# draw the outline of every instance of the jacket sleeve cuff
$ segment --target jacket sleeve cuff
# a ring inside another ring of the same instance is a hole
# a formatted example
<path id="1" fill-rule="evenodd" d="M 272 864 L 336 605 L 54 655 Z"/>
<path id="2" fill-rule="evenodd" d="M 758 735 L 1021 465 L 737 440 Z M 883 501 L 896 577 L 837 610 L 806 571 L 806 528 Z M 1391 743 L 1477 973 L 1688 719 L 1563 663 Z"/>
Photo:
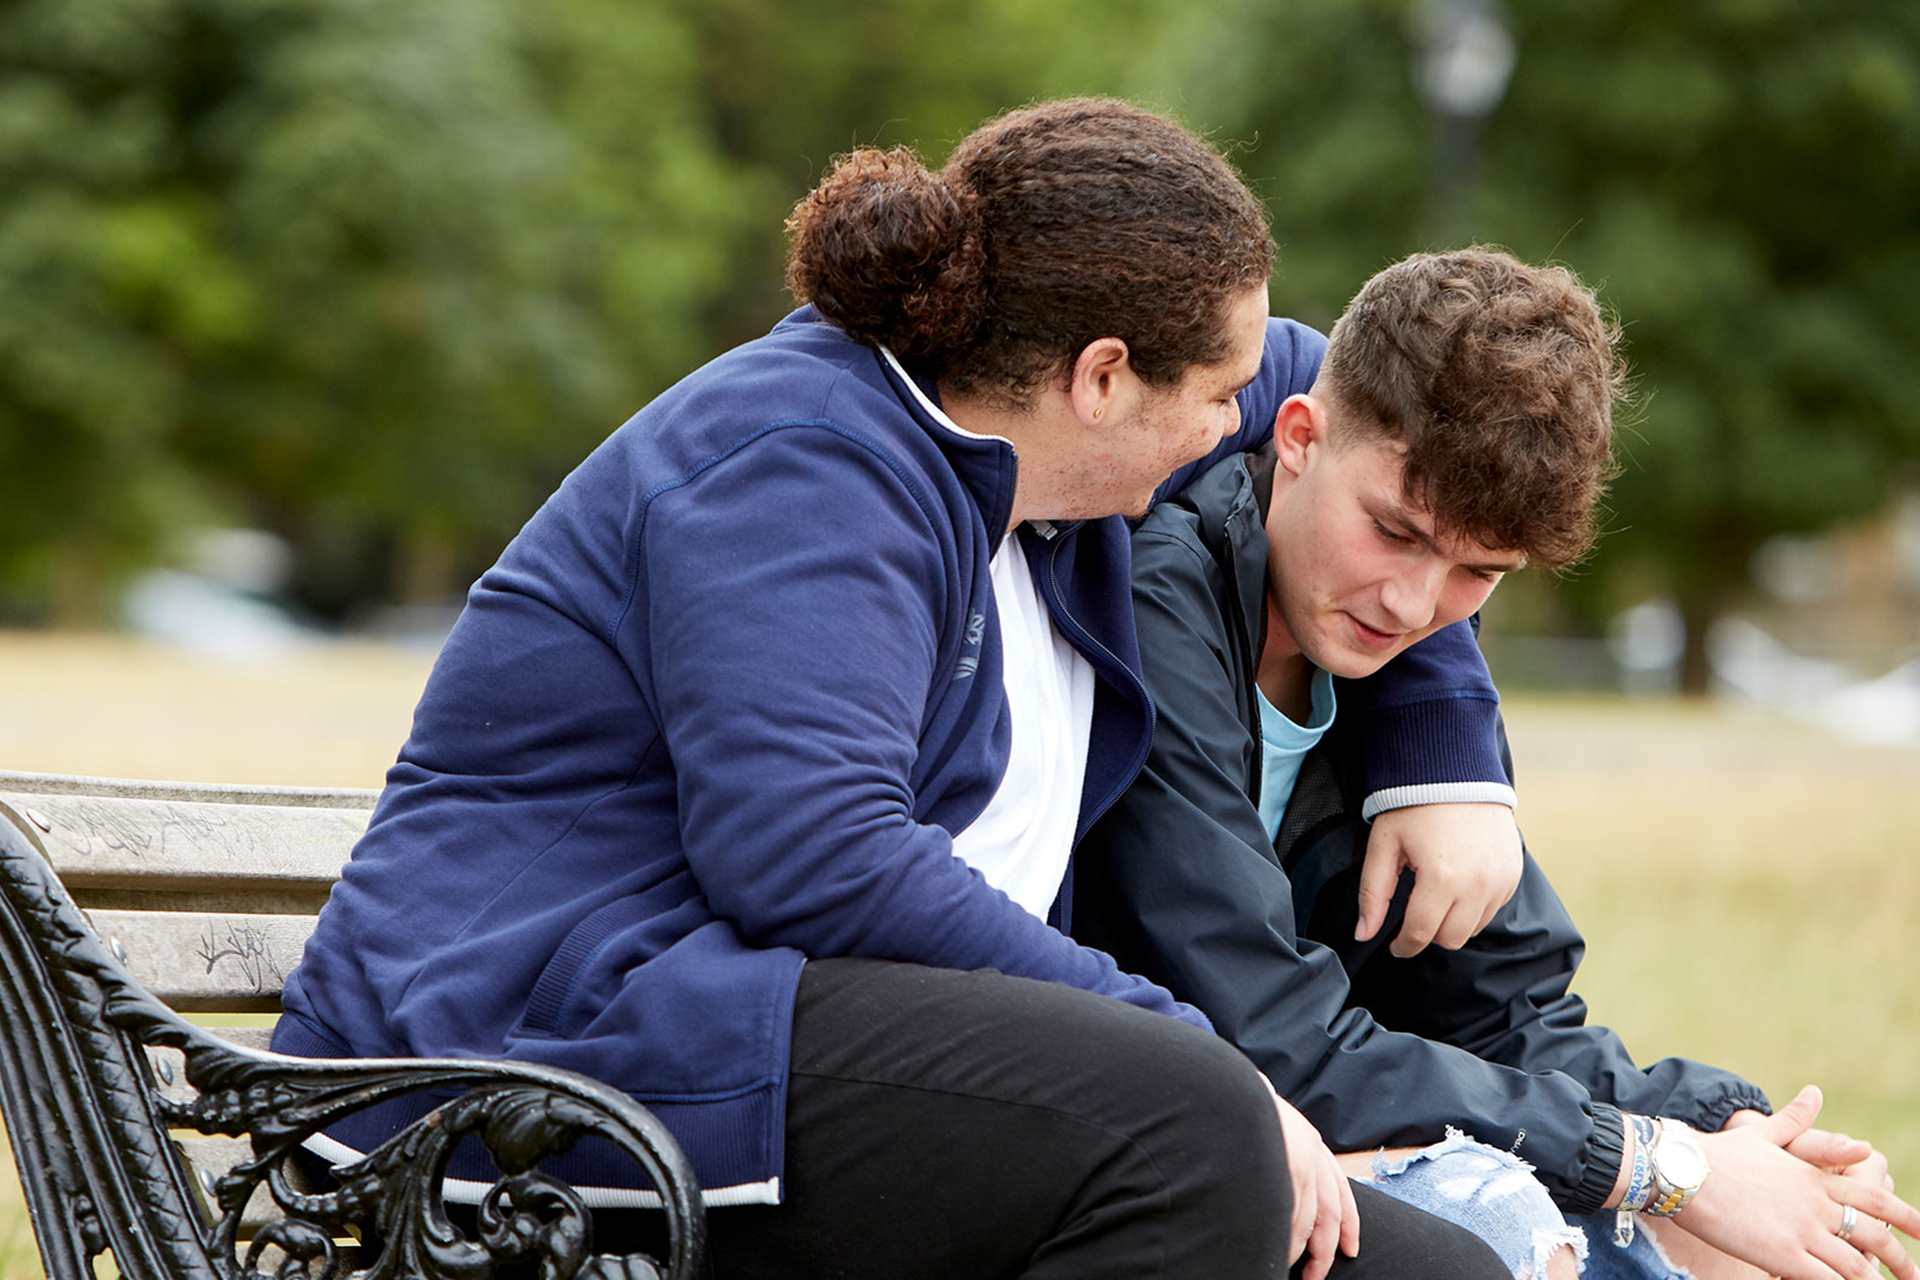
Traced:
<path id="1" fill-rule="evenodd" d="M 1744 1081 L 1740 1081 L 1730 1087 L 1719 1097 L 1710 1102 L 1703 1103 L 1692 1117 L 1679 1116 L 1701 1132 L 1718 1132 L 1735 1112 L 1746 1109 L 1755 1110 L 1764 1115 L 1773 1115 L 1773 1109 L 1767 1095 L 1757 1087 Z"/>
<path id="2" fill-rule="evenodd" d="M 1568 1214 L 1592 1214 L 1603 1209 L 1617 1182 L 1624 1157 L 1624 1121 L 1621 1111 L 1612 1105 L 1596 1101 L 1591 1104 L 1594 1126 L 1586 1146 L 1581 1174 L 1568 1203 L 1563 1207 Z"/>
<path id="3" fill-rule="evenodd" d="M 1362 793 L 1369 796 L 1399 788 L 1444 783 L 1493 782 L 1511 788 L 1511 780 L 1501 759 L 1498 703 L 1496 698 L 1462 695 L 1372 709 L 1368 723 L 1369 745 L 1364 752 Z"/>
<path id="4" fill-rule="evenodd" d="M 1372 793 L 1364 801 L 1361 816 L 1364 821 L 1370 822 L 1381 813 L 1400 808 L 1432 804 L 1465 803 L 1496 803 L 1511 808 L 1518 807 L 1514 789 L 1505 783 L 1487 782 L 1457 782 L 1453 783 L 1435 783 L 1393 787 Z"/>

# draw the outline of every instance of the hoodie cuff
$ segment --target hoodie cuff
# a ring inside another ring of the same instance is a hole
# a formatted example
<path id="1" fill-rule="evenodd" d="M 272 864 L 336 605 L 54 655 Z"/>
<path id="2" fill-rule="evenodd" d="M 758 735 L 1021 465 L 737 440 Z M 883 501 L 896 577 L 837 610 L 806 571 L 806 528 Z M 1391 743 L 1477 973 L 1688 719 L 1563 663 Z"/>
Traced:
<path id="1" fill-rule="evenodd" d="M 1498 700 L 1465 695 L 1370 709 L 1367 729 L 1368 745 L 1364 752 L 1362 794 L 1369 796 L 1399 788 L 1444 783 L 1490 782 L 1512 787 L 1501 757 Z"/>
<path id="2" fill-rule="evenodd" d="M 1517 809 L 1515 789 L 1503 783 L 1487 782 L 1458 782 L 1453 783 L 1434 783 L 1395 787 L 1376 792 L 1366 797 L 1361 814 L 1362 820 L 1369 822 L 1382 813 L 1396 809 L 1434 804 L 1469 803 L 1494 803 Z"/>
<path id="3" fill-rule="evenodd" d="M 1594 1127 L 1585 1149 L 1582 1171 L 1569 1201 L 1563 1208 L 1568 1215 L 1597 1213 L 1603 1209 L 1617 1182 L 1624 1158 L 1624 1120 L 1619 1109 L 1609 1104 L 1596 1101 L 1591 1104 Z"/>

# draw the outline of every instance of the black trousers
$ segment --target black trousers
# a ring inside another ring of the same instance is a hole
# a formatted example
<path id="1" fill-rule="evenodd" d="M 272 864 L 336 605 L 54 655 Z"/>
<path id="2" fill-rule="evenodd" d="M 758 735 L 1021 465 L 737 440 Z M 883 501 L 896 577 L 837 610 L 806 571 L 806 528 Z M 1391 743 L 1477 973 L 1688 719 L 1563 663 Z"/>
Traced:
<path id="1" fill-rule="evenodd" d="M 1292 1198 L 1280 1130 L 1267 1089 L 1249 1062 L 1224 1041 L 1174 1021 L 1062 986 L 983 972 L 956 972 L 888 962 L 845 959 L 809 962 L 801 979 L 794 1028 L 783 1205 L 717 1208 L 708 1213 L 716 1280 L 1012 1280 L 1232 1280 L 1285 1275 Z M 1344 1280 L 1507 1276 L 1494 1252 L 1463 1231 L 1356 1184 L 1361 1216 L 1361 1255 L 1334 1268 Z M 636 1246 L 659 1248 L 655 1214 L 632 1214 L 602 1224 L 602 1246 Z"/>

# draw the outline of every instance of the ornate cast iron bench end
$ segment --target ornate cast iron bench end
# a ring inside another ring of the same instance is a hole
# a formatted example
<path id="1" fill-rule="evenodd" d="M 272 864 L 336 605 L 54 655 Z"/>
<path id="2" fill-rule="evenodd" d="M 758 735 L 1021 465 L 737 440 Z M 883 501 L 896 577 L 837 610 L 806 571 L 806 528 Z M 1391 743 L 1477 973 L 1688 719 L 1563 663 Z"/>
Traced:
<path id="1" fill-rule="evenodd" d="M 92 1280 L 94 1258 L 110 1250 L 127 1280 L 245 1280 L 299 1276 L 312 1280 L 473 1280 L 520 1273 L 548 1280 L 690 1280 L 704 1274 L 704 1213 L 697 1182 L 666 1128 L 626 1094 L 572 1073 L 528 1065 L 465 1061 L 291 1059 L 237 1046 L 185 1021 L 148 992 L 89 928 L 27 830 L 0 806 L 0 1091 L 33 1227 L 52 1280 Z M 538 1170 L 539 1162 L 590 1134 L 628 1153 L 661 1195 L 669 1227 L 668 1257 L 593 1253 L 591 1215 L 576 1189 Z M 421 1089 L 465 1090 L 356 1162 L 333 1169 L 333 1184 L 321 1189 L 298 1176 L 302 1141 L 351 1112 Z M 468 1136 L 483 1142 L 504 1175 L 478 1205 L 471 1233 L 453 1224 L 443 1198 L 443 1179 L 455 1145 Z M 172 1135 L 181 1131 L 251 1140 L 252 1153 L 200 1187 Z M 189 1091 L 156 1077 L 150 1047 L 180 1051 Z M 248 1206 L 264 1203 L 271 1209 L 243 1241 Z"/>

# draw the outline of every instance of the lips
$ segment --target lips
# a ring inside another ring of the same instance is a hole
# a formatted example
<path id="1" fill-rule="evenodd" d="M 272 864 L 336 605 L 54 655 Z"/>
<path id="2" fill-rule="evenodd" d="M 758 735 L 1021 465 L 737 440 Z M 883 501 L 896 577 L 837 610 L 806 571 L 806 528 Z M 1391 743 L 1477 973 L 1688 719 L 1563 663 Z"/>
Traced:
<path id="1" fill-rule="evenodd" d="M 1390 632 L 1371 627 L 1350 613 L 1345 615 L 1350 623 L 1356 639 L 1361 647 L 1373 651 L 1389 650 L 1398 646 L 1406 632 Z"/>

